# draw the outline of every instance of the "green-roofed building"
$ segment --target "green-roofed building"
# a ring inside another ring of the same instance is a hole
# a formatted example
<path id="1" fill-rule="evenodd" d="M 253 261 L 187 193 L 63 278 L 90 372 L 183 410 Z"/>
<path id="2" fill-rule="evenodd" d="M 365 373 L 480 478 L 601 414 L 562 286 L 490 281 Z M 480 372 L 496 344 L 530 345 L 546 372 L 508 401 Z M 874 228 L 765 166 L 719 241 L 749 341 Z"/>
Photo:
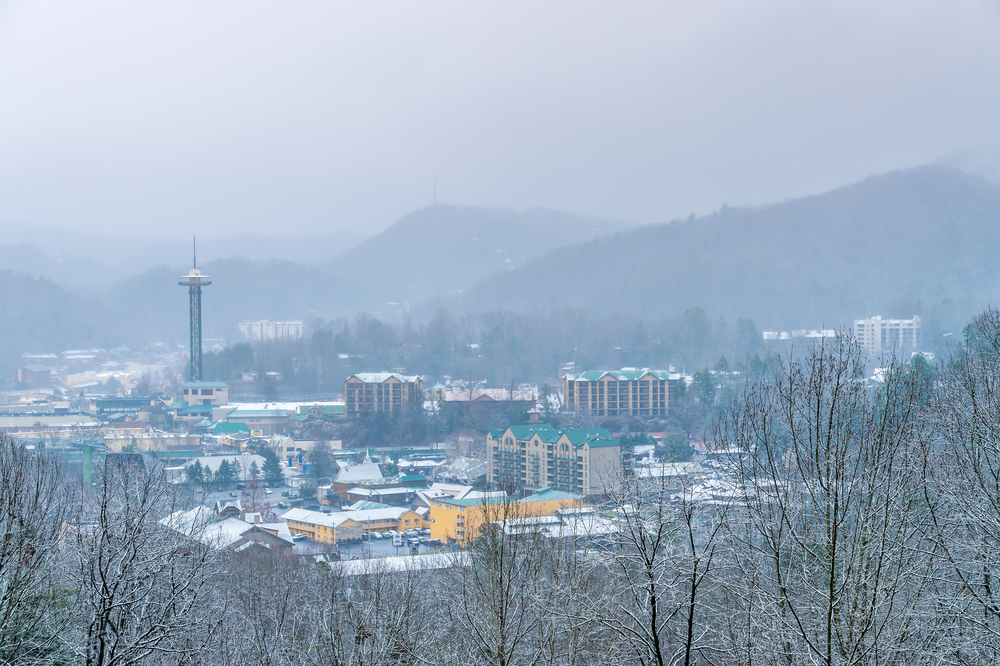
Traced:
<path id="1" fill-rule="evenodd" d="M 617 371 L 589 371 L 578 374 L 568 374 L 563 377 L 565 409 L 573 412 L 586 413 L 597 416 L 614 416 L 627 415 L 651 417 L 668 415 L 671 382 L 676 382 L 679 377 L 663 370 L 624 368 Z"/>
<path id="2" fill-rule="evenodd" d="M 245 435 L 249 436 L 250 432 L 249 429 L 245 423 L 232 423 L 225 421 L 216 421 L 209 429 L 209 433 L 214 436 L 235 435 Z"/>
<path id="3" fill-rule="evenodd" d="M 495 486 L 514 487 L 526 493 L 534 493 L 546 488 L 553 492 L 571 493 L 577 495 L 603 494 L 605 486 L 620 467 L 620 444 L 607 429 L 555 429 L 549 424 L 512 425 L 503 431 L 491 431 L 487 436 L 488 481 Z"/>

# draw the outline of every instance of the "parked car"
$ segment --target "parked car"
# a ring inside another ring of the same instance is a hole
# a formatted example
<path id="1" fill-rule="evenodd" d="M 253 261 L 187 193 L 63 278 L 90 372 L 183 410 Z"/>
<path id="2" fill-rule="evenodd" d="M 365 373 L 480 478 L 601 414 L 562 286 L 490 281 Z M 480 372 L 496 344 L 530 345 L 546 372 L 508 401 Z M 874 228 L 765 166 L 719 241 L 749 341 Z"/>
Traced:
<path id="1" fill-rule="evenodd" d="M 288 507 L 288 505 L 284 502 L 278 502 L 277 506 L 278 506 L 279 509 L 287 509 Z"/>
<path id="2" fill-rule="evenodd" d="M 383 535 L 382 534 L 377 532 L 373 532 L 370 536 L 372 538 L 379 540 L 383 539 Z"/>
<path id="3" fill-rule="evenodd" d="M 238 497 L 237 493 L 234 492 L 230 492 L 229 495 L 230 498 L 236 498 Z"/>
<path id="4" fill-rule="evenodd" d="M 289 492 L 287 491 L 283 491 L 281 494 L 282 497 L 289 497 Z"/>
<path id="5" fill-rule="evenodd" d="M 243 483 L 239 483 L 236 485 L 236 489 L 239 490 L 244 490 L 246 489 L 246 485 Z"/>
<path id="6" fill-rule="evenodd" d="M 293 536 L 293 541 L 298 541 L 306 539 L 308 537 L 304 534 L 296 534 L 294 535 Z"/>
<path id="7" fill-rule="evenodd" d="M 313 503 L 315 504 L 309 504 L 304 507 L 305 509 L 313 511 L 317 511 L 320 510 L 320 505 Z"/>
<path id="8" fill-rule="evenodd" d="M 272 492 L 269 488 L 265 488 L 265 493 L 269 495 L 273 493 Z"/>

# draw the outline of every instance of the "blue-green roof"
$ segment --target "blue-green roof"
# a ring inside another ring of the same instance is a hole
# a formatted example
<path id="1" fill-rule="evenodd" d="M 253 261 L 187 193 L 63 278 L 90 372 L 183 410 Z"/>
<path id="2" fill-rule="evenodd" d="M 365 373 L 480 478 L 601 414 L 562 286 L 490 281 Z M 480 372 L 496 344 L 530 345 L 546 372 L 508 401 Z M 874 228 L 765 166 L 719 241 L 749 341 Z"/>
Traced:
<path id="1" fill-rule="evenodd" d="M 558 500 L 578 500 L 583 498 L 581 496 L 571 493 L 551 489 L 546 487 L 540 489 L 535 493 L 521 500 L 523 502 L 551 501 Z"/>
<path id="2" fill-rule="evenodd" d="M 590 448 L 617 447 L 621 447 L 621 442 L 613 437 L 605 437 L 597 437 L 586 442 Z"/>
<path id="3" fill-rule="evenodd" d="M 178 415 L 185 414 L 189 415 L 204 414 L 211 414 L 213 407 L 212 405 L 186 405 L 186 406 L 178 408 Z"/>
<path id="4" fill-rule="evenodd" d="M 535 425 L 516 425 L 508 428 L 517 440 L 522 441 L 530 440 L 537 434 L 542 441 L 548 443 L 554 443 L 559 441 L 564 434 L 574 447 L 580 447 L 587 443 L 590 447 L 617 446 L 619 441 L 613 439 L 609 430 L 605 429 L 555 429 L 549 424 L 537 424 Z M 501 438 L 506 431 L 491 431 L 491 436 L 495 439 Z"/>
<path id="5" fill-rule="evenodd" d="M 287 417 L 288 415 L 284 410 L 245 410 L 237 409 L 227 414 L 227 419 L 242 418 L 257 418 L 280 417 Z"/>
<path id="6" fill-rule="evenodd" d="M 372 501 L 365 501 L 361 500 L 352 505 L 351 510 L 359 511 L 362 510 L 369 510 L 391 508 L 391 505 Z"/>
<path id="7" fill-rule="evenodd" d="M 425 476 L 419 475 L 407 475 L 400 477 L 399 483 L 418 482 L 426 482 L 427 480 Z"/>
<path id="8" fill-rule="evenodd" d="M 214 435 L 218 435 L 242 433 L 249 433 L 249 428 L 243 423 L 230 423 L 226 421 L 218 421 L 211 428 L 211 433 Z"/>

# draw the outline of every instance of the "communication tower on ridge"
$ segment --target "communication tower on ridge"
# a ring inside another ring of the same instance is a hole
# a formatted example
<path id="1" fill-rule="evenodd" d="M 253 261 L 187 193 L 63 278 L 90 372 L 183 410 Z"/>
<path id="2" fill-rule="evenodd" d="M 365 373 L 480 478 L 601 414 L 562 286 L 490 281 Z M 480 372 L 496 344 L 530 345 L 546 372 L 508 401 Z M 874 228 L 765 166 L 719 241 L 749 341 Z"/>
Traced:
<path id="1" fill-rule="evenodd" d="M 212 283 L 206 279 L 211 277 L 203 274 L 197 267 L 196 248 L 196 239 L 194 239 L 194 256 L 193 267 L 188 274 L 182 276 L 179 285 L 189 287 L 190 309 L 190 381 L 202 381 L 202 357 L 201 292 L 202 286 L 207 286 Z"/>

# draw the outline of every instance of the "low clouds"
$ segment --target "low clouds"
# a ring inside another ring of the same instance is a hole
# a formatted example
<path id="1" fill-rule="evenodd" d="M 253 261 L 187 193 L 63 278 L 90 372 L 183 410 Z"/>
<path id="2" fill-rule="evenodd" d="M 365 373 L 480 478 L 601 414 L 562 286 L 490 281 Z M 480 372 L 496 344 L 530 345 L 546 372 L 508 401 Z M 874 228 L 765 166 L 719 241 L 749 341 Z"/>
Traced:
<path id="1" fill-rule="evenodd" d="M 544 206 L 641 222 L 660 221 L 729 204 L 758 203 L 819 191 L 880 171 L 927 162 L 961 148 L 1000 140 L 1000 21 L 993 5 L 983 2 L 796 3 L 764 2 L 652 3 L 621 8 L 603 3 L 504 3 L 486 7 L 461 3 L 406 3 L 353 6 L 322 3 L 65 3 L 8 4 L 0 14 L 0 223 L 35 222 L 141 236 L 221 235 L 241 231 L 266 234 L 312 233 L 339 227 L 375 231 L 414 208 L 430 203 L 435 171 L 441 201 L 519 207 Z"/>

